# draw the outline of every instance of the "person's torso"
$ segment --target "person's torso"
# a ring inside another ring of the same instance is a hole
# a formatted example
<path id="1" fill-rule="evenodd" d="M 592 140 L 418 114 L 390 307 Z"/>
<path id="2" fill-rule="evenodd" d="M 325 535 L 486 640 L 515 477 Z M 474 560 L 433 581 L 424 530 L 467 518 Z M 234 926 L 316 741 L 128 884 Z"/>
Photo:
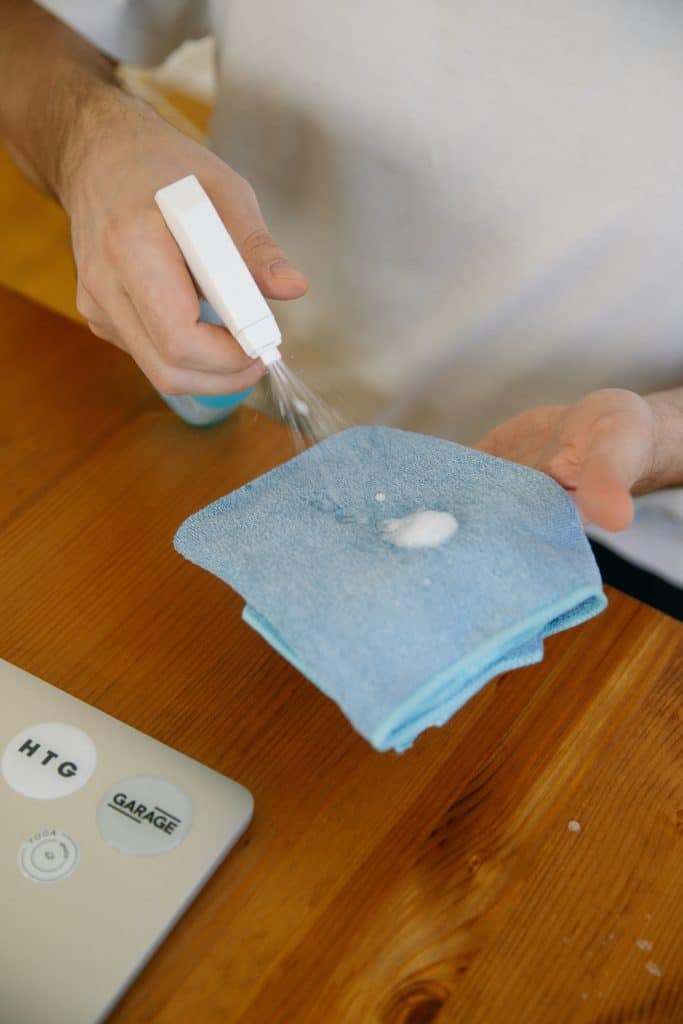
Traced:
<path id="1" fill-rule="evenodd" d="M 500 4 L 489 0 L 437 0 L 416 4 L 303 1 L 290 5 L 215 0 L 213 7 L 219 44 L 220 88 L 214 119 L 214 148 L 254 185 L 272 233 L 313 280 L 307 298 L 278 306 L 286 357 L 337 408 L 356 422 L 385 422 L 470 443 L 502 420 L 534 405 L 570 401 L 599 386 L 621 386 L 644 392 L 683 383 L 683 132 L 683 7 L 670 3 L 622 0 Z M 628 556 L 678 580 L 659 550 L 673 527 L 646 508 L 628 537 Z"/>
<path id="2" fill-rule="evenodd" d="M 273 234 L 313 279 L 309 298 L 278 308 L 292 357 L 339 406 L 353 410 L 355 386 L 365 419 L 389 413 L 401 424 L 419 422 L 435 432 L 467 441 L 522 407 L 571 398 L 602 384 L 649 389 L 683 380 L 683 291 L 678 284 L 683 255 L 683 136 L 677 129 L 683 102 L 683 8 L 621 0 L 536 3 L 431 2 L 418 5 L 298 2 L 294 7 L 232 0 L 220 12 L 220 92 L 214 120 L 215 146 L 254 186 Z"/>

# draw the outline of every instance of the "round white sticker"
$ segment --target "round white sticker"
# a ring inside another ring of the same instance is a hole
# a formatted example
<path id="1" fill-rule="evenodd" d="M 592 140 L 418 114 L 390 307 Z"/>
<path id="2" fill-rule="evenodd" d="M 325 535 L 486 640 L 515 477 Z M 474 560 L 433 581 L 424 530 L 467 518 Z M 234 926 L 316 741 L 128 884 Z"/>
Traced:
<path id="1" fill-rule="evenodd" d="M 149 776 L 136 776 L 123 779 L 108 789 L 102 797 L 97 810 L 97 824 L 101 835 L 107 844 L 122 853 L 138 857 L 155 856 L 169 851 L 180 845 L 188 833 L 192 823 L 192 803 L 190 797 L 177 785 L 164 778 Z"/>
<path id="2" fill-rule="evenodd" d="M 91 738 L 79 728 L 63 723 L 43 723 L 24 728 L 6 746 L 0 762 L 0 773 L 10 787 L 21 795 L 36 799 L 55 799 L 70 795 L 86 784 L 93 774 L 97 761 L 96 747 Z"/>
<path id="3" fill-rule="evenodd" d="M 58 881 L 70 875 L 78 863 L 79 858 L 78 845 L 72 837 L 62 831 L 52 828 L 47 828 L 30 836 L 21 846 L 18 853 L 18 864 L 23 875 L 33 881 L 48 883 Z"/>

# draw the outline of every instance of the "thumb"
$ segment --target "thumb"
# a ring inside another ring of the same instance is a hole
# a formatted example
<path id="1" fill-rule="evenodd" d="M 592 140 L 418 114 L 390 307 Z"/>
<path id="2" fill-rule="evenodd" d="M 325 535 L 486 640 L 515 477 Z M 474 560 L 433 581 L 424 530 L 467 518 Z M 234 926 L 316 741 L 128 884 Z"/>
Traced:
<path id="1" fill-rule="evenodd" d="M 633 519 L 634 509 L 631 491 L 644 472 L 650 460 L 654 442 L 650 412 L 639 396 L 617 392 L 595 392 L 594 396 L 599 397 L 604 404 L 605 393 L 613 406 L 610 412 L 597 416 L 594 423 L 593 434 L 581 467 L 576 493 L 576 499 L 585 518 L 609 530 L 618 531 L 627 528 Z"/>
<path id="2" fill-rule="evenodd" d="M 621 531 L 631 524 L 634 510 L 630 491 L 637 474 L 630 458 L 612 441 L 604 439 L 594 446 L 587 455 L 581 468 L 576 493 L 576 499 L 583 517 L 588 521 L 611 531 Z"/>
<path id="3" fill-rule="evenodd" d="M 590 460 L 583 468 L 576 493 L 576 499 L 583 519 L 611 531 L 621 531 L 632 523 L 634 509 L 629 487 L 608 461 L 596 458 Z"/>
<path id="4" fill-rule="evenodd" d="M 292 264 L 284 252 L 273 239 L 267 228 L 256 228 L 240 243 L 235 240 L 244 259 L 259 287 L 266 297 L 276 299 L 292 299 L 302 296 L 308 289 L 309 282 L 305 275 Z"/>
<path id="5" fill-rule="evenodd" d="M 282 249 L 273 239 L 264 222 L 257 202 L 251 191 L 247 201 L 236 208 L 234 202 L 227 208 L 224 202 L 214 200 L 218 211 L 263 295 L 268 298 L 279 299 L 295 299 L 305 294 L 309 285 L 307 277 L 292 264 Z"/>

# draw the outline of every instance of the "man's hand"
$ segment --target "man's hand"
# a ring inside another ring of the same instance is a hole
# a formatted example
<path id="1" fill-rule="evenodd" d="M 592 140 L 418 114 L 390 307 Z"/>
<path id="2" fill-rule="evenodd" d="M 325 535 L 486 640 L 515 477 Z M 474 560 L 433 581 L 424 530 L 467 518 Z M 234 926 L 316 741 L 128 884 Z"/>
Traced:
<path id="1" fill-rule="evenodd" d="M 476 447 L 485 452 L 527 465 L 550 475 L 572 494 L 584 523 L 592 522 L 606 529 L 617 531 L 629 526 L 633 516 L 632 495 L 672 484 L 671 467 L 662 462 L 670 437 L 663 425 L 669 424 L 668 414 L 675 416 L 675 408 L 670 401 L 648 400 L 626 390 L 606 389 L 590 393 L 572 405 L 538 407 L 525 412 L 503 423 L 480 440 Z"/>
<path id="2" fill-rule="evenodd" d="M 181 254 L 153 200 L 157 190 L 193 172 L 207 191 L 265 297 L 290 300 L 306 293 L 308 280 L 291 266 L 269 234 L 250 185 L 213 154 L 176 131 L 143 102 L 125 93 L 116 83 L 112 63 L 90 43 L 30 0 L 0 0 L 3 28 L 0 34 L 0 134 L 19 165 L 39 186 L 56 195 L 70 216 L 78 282 L 77 306 L 95 334 L 129 352 L 157 389 L 168 394 L 219 394 L 240 391 L 256 383 L 266 370 L 260 360 L 250 360 L 225 328 L 198 322 L 199 306 L 196 291 Z"/>
<path id="3" fill-rule="evenodd" d="M 76 157 L 62 184 L 62 200 L 71 217 L 73 246 L 78 274 L 77 306 L 96 335 L 128 351 L 157 389 L 166 394 L 218 394 L 236 392 L 251 386 L 266 372 L 262 362 L 248 358 L 226 329 L 198 322 L 199 309 L 196 291 L 183 259 L 154 202 L 154 192 L 191 172 L 196 175 L 209 195 L 265 297 L 288 300 L 305 294 L 308 280 L 292 266 L 268 233 L 251 186 L 208 150 L 181 135 L 144 104 L 120 93 L 106 96 L 105 107 L 92 114 L 94 125 L 75 145 Z"/>

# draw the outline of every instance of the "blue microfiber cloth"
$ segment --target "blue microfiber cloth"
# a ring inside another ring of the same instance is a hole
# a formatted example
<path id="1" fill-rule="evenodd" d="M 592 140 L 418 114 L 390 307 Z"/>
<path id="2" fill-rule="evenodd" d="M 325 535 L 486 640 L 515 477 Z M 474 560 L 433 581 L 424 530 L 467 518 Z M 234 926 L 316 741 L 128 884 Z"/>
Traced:
<path id="1" fill-rule="evenodd" d="M 606 606 L 599 573 L 572 501 L 558 484 L 540 472 L 440 439 L 382 427 L 358 427 L 341 432 L 189 517 L 176 533 L 177 551 L 231 585 L 247 602 L 242 617 L 343 710 L 357 730 L 378 749 L 406 749 L 425 728 L 442 724 L 489 680 L 503 671 L 542 660 L 543 638 L 594 616 Z M 442 546 L 409 548 L 392 545 L 382 523 L 389 518 L 401 518 L 422 509 L 452 513 L 459 529 Z"/>

